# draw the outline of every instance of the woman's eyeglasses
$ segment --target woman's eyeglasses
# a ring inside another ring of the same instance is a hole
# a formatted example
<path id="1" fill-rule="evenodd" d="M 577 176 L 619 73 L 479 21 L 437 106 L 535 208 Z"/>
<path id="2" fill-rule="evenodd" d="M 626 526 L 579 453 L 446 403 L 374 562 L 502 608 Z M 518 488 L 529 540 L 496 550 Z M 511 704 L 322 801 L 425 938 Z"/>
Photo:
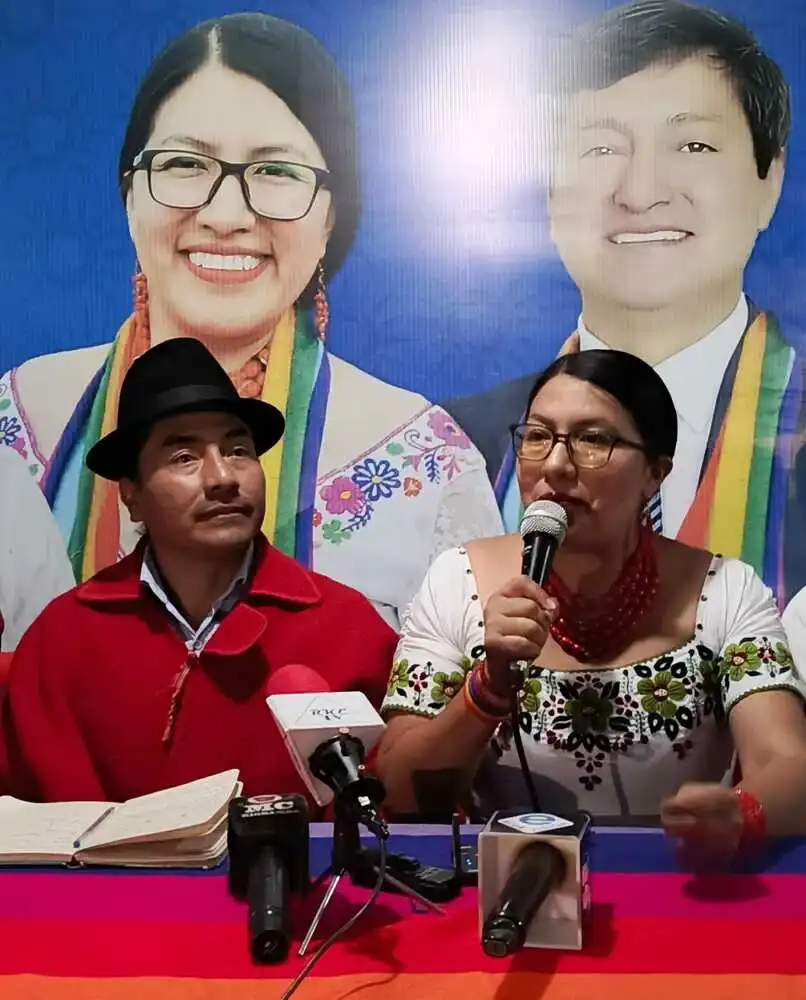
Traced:
<path id="1" fill-rule="evenodd" d="M 551 453 L 558 442 L 564 443 L 571 461 L 577 468 L 592 469 L 602 468 L 609 462 L 617 446 L 628 447 L 645 452 L 643 445 L 597 429 L 583 429 L 564 434 L 557 433 L 545 425 L 533 423 L 522 423 L 510 427 L 515 455 L 523 461 L 544 461 Z"/>
<path id="2" fill-rule="evenodd" d="M 200 209 L 211 202 L 226 177 L 232 175 L 238 177 L 245 202 L 256 215 L 272 220 L 296 221 L 308 214 L 320 189 L 329 185 L 330 174 L 328 170 L 284 161 L 261 161 L 246 163 L 233 163 L 204 154 L 180 150 L 146 149 L 136 156 L 131 171 L 146 170 L 151 198 L 165 207 L 181 209 Z"/>

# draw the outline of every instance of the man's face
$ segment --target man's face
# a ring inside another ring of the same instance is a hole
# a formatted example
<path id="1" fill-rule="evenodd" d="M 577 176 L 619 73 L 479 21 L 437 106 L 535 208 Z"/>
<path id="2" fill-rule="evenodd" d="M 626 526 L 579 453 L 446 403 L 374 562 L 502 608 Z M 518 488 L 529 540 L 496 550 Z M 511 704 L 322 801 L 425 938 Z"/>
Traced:
<path id="1" fill-rule="evenodd" d="M 780 191 L 784 164 L 775 160 L 765 180 L 758 177 L 749 125 L 729 79 L 705 55 L 670 64 L 657 64 L 599 91 L 584 90 L 571 97 L 562 126 L 549 199 L 552 235 L 565 267 L 583 295 L 638 310 L 659 309 L 696 296 L 738 296 L 744 269 L 759 232 L 769 225 Z"/>
<path id="2" fill-rule="evenodd" d="M 225 413 L 191 413 L 168 418 L 155 424 L 140 453 L 138 481 L 122 480 L 121 494 L 134 522 L 142 522 L 155 549 L 222 552 L 246 546 L 258 532 L 263 520 L 265 497 L 264 477 L 250 432 L 240 420 Z"/>

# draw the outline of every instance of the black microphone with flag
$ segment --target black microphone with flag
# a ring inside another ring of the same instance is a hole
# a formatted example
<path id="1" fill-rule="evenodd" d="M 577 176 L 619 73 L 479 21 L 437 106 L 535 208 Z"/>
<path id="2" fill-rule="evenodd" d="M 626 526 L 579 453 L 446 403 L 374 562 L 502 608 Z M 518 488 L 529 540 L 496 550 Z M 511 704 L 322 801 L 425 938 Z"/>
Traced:
<path id="1" fill-rule="evenodd" d="M 373 750 L 385 727 L 383 720 L 362 692 L 332 692 L 325 680 L 315 671 L 305 665 L 287 665 L 272 674 L 267 683 L 267 704 L 283 737 L 292 759 L 318 805 L 326 805 L 335 797 L 336 807 L 349 814 L 379 836 L 388 837 L 388 830 L 380 815 L 379 808 L 386 792 L 381 782 L 365 768 L 366 756 Z"/>
<path id="2" fill-rule="evenodd" d="M 306 799 L 300 795 L 272 794 L 237 798 L 230 802 L 228 820 L 229 888 L 234 898 L 248 900 L 248 922 L 251 954 L 257 963 L 275 963 L 283 961 L 287 956 L 291 938 L 289 893 L 306 891 L 309 881 L 309 822 Z"/>
<path id="3" fill-rule="evenodd" d="M 303 665 L 288 665 L 269 675 L 266 702 L 285 741 L 288 752 L 316 802 L 321 805 L 334 801 L 333 848 L 330 865 L 319 877 L 316 884 L 331 876 L 331 881 L 298 952 L 304 954 L 341 877 L 348 874 L 354 883 L 372 888 L 372 896 L 359 913 L 385 888 L 408 895 L 428 907 L 439 910 L 434 898 L 445 901 L 460 893 L 460 883 L 454 872 L 420 864 L 417 860 L 388 852 L 386 842 L 390 834 L 380 810 L 386 792 L 382 783 L 366 766 L 366 759 L 386 727 L 382 719 L 363 692 L 333 692 L 325 680 L 315 671 Z M 360 844 L 359 823 L 378 838 L 375 851 Z"/>
<path id="4" fill-rule="evenodd" d="M 520 813 L 498 811 L 479 835 L 478 849 L 480 934 L 483 950 L 492 957 L 506 957 L 523 947 L 577 950 L 582 948 L 584 919 L 590 905 L 586 835 L 591 821 L 585 813 L 571 819 L 544 813 Z"/>

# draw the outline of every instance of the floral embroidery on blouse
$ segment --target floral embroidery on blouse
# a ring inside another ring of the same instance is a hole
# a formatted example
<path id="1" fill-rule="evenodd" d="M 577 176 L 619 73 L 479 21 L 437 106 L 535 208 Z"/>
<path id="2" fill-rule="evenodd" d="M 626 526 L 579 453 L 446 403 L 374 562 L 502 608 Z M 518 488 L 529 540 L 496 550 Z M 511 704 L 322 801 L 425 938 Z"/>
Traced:
<path id="1" fill-rule="evenodd" d="M 19 411 L 14 396 L 10 374 L 0 379 L 0 446 L 12 447 L 28 464 L 28 472 L 37 479 L 43 471 L 42 466 L 37 457 L 35 448 L 29 439 L 27 429 Z"/>
<path id="2" fill-rule="evenodd" d="M 792 671 L 793 664 L 792 657 L 787 647 L 781 642 L 776 643 L 775 649 L 764 639 L 760 644 L 746 638 L 741 643 L 728 645 L 723 654 L 720 672 L 725 690 L 730 681 L 736 683 L 747 677 L 759 677 L 766 675 L 775 677 Z"/>
<path id="3" fill-rule="evenodd" d="M 519 696 L 519 726 L 525 736 L 574 758 L 580 786 L 591 793 L 603 780 L 600 773 L 611 754 L 627 754 L 634 745 L 644 745 L 655 739 L 667 740 L 678 759 L 684 760 L 694 747 L 691 737 L 708 719 L 721 726 L 725 721 L 727 707 L 751 691 L 778 686 L 777 680 L 793 671 L 792 658 L 785 644 L 761 637 L 728 645 L 721 656 L 696 639 L 656 658 L 613 669 L 597 671 L 555 671 L 531 664 Z M 476 646 L 463 659 L 459 671 L 437 670 L 431 662 L 416 663 L 404 658 L 395 662 L 382 712 L 403 711 L 434 716 L 459 692 L 469 670 L 484 656 L 483 646 Z M 497 738 L 500 750 L 507 749 L 511 736 L 506 723 Z"/>
<path id="4" fill-rule="evenodd" d="M 372 453 L 363 456 L 349 467 L 329 476 L 319 483 L 318 496 L 321 503 L 314 512 L 314 529 L 325 543 L 340 545 L 369 524 L 379 504 L 389 500 L 400 493 L 406 498 L 415 499 L 429 488 L 437 488 L 452 481 L 470 466 L 475 453 L 471 441 L 446 412 L 437 407 L 431 407 L 406 426 L 398 429 Z"/>
<path id="5" fill-rule="evenodd" d="M 390 702 L 390 710 L 394 709 L 393 701 L 404 701 L 408 712 L 432 715 L 446 706 L 462 689 L 468 674 L 484 655 L 484 648 L 479 646 L 471 650 L 470 656 L 463 657 L 460 666 L 449 671 L 435 670 L 429 661 L 423 664 L 411 663 L 405 658 L 394 661 L 388 684 L 385 703 Z"/>

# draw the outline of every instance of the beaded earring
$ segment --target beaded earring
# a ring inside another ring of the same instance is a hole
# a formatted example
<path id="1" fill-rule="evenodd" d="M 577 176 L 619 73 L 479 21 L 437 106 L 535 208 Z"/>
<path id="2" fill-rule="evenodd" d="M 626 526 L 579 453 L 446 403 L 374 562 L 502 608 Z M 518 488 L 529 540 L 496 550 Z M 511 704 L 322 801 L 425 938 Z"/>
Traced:
<path id="1" fill-rule="evenodd" d="M 323 264 L 320 259 L 317 270 L 317 289 L 314 295 L 314 322 L 318 337 L 324 343 L 325 340 L 329 316 L 329 309 L 326 295 Z"/>
<path id="2" fill-rule="evenodd" d="M 662 495 L 659 488 L 646 502 L 641 520 L 642 524 L 651 528 L 656 534 L 663 534 L 663 508 Z"/>
<path id="3" fill-rule="evenodd" d="M 143 353 L 150 346 L 150 333 L 148 299 L 148 289 L 147 280 L 138 263 L 133 280 L 133 335 L 136 355 Z"/>

